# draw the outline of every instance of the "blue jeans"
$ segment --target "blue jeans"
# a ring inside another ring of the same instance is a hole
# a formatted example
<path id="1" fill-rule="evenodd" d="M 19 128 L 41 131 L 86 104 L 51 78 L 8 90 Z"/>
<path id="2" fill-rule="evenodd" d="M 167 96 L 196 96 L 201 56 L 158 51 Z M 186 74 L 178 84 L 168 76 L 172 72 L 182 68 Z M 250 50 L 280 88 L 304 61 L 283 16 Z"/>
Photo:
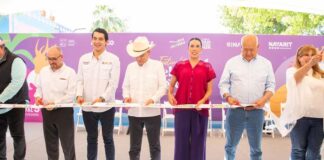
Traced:
<path id="1" fill-rule="evenodd" d="M 83 118 L 85 126 L 87 133 L 87 156 L 88 160 L 97 160 L 98 142 L 98 122 L 100 121 L 102 128 L 103 141 L 105 146 L 105 148 L 106 160 L 114 160 L 115 158 L 115 150 L 113 137 L 114 119 L 115 112 L 115 108 L 112 108 L 108 110 L 103 112 L 98 113 L 94 112 L 87 112 L 83 111 Z"/>
<path id="2" fill-rule="evenodd" d="M 236 109 L 228 109 L 226 117 L 225 128 L 226 132 L 226 136 L 225 155 L 227 160 L 234 160 L 235 156 L 236 148 L 241 138 L 244 129 L 246 129 L 248 138 L 248 140 L 250 147 L 250 159 L 253 160 L 261 160 L 262 156 L 261 146 L 262 134 L 264 119 L 264 111 L 260 109 L 258 109 L 250 111 L 246 111 L 242 109 L 238 108 Z"/>
<path id="3" fill-rule="evenodd" d="M 290 134 L 292 147 L 291 156 L 291 160 L 320 160 L 321 158 L 320 151 L 323 140 L 324 135 L 323 130 L 323 119 L 321 118 L 312 118 L 304 117 L 300 119 L 299 119 Z"/>

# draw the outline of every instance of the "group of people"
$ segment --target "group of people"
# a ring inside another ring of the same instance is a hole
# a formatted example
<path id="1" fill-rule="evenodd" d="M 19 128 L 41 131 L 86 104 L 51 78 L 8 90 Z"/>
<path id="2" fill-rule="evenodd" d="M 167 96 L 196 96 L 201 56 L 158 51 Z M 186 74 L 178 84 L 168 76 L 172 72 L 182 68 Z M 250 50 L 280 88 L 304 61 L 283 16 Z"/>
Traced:
<path id="1" fill-rule="evenodd" d="M 206 141 L 208 118 L 208 109 L 199 108 L 200 104 L 208 104 L 216 74 L 211 64 L 200 59 L 202 51 L 202 41 L 198 38 L 191 38 L 188 43 L 188 60 L 179 61 L 174 66 L 171 72 L 172 77 L 168 88 L 163 65 L 160 61 L 149 58 L 155 45 L 144 36 L 139 36 L 128 44 L 126 48 L 128 54 L 136 60 L 127 66 L 122 88 L 122 93 L 125 103 L 139 103 L 142 107 L 128 109 L 130 143 L 129 156 L 130 160 L 139 160 L 140 156 L 143 132 L 144 126 L 147 134 L 151 159 L 156 160 L 161 160 L 160 131 L 161 122 L 160 109 L 149 104 L 159 103 L 161 98 L 166 94 L 171 105 L 195 104 L 196 109 L 174 109 L 175 121 L 175 143 L 174 160 L 206 160 Z M 43 129 L 48 159 L 55 160 L 59 159 L 59 140 L 62 147 L 65 159 L 70 160 L 76 159 L 74 142 L 73 108 L 54 108 L 55 104 L 76 102 L 86 106 L 87 102 L 94 104 L 98 102 L 111 102 L 115 100 L 115 93 L 118 86 L 120 73 L 120 60 L 116 55 L 107 51 L 108 34 L 104 29 L 98 28 L 93 31 L 91 43 L 93 48 L 92 52 L 85 54 L 80 58 L 77 73 L 63 62 L 64 56 L 60 47 L 56 46 L 49 48 L 46 54 L 49 65 L 41 69 L 36 81 L 36 105 L 43 105 L 42 113 L 43 117 Z M 219 84 L 220 92 L 223 99 L 232 107 L 228 109 L 226 117 L 226 134 L 225 159 L 230 160 L 235 159 L 235 152 L 244 129 L 246 129 L 250 147 L 250 159 L 257 160 L 262 158 L 261 144 L 264 113 L 262 109 L 275 91 L 275 78 L 271 62 L 258 54 L 259 44 L 257 35 L 244 35 L 241 39 L 241 53 L 226 62 Z M 13 104 L 25 104 L 28 100 L 28 87 L 26 83 L 26 66 L 21 58 L 10 52 L 5 46 L 4 40 L 0 40 L 0 103 Z M 98 145 L 98 123 L 101 123 L 106 160 L 115 160 L 115 151 L 113 135 L 113 131 L 115 108 L 93 107 L 82 107 L 82 113 L 87 135 L 87 159 L 92 160 L 97 159 Z M 320 159 L 320 149 L 323 139 L 323 117 L 305 114 L 304 117 L 298 117 L 296 125 L 291 134 L 292 148 L 291 159 Z M 14 160 L 24 159 L 26 151 L 26 144 L 24 134 L 24 109 L 0 109 L 0 159 L 6 159 L 6 133 L 8 126 L 14 141 Z M 317 65 L 324 53 L 319 53 L 313 46 L 307 46 L 312 49 L 302 49 L 297 52 L 294 73 L 295 85 L 302 83 L 304 78 L 309 76 L 318 80 L 318 84 L 323 86 L 324 80 L 324 73 Z M 323 95 L 324 89 L 320 88 L 315 91 L 317 95 Z M 306 111 L 309 106 L 302 106 Z"/>

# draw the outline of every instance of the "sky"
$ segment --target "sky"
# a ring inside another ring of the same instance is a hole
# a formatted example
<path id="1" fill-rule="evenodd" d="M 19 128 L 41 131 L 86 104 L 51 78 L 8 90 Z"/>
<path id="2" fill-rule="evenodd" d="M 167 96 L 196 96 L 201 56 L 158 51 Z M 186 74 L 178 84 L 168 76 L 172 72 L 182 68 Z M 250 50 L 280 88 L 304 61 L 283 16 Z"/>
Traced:
<path id="1" fill-rule="evenodd" d="M 215 33 L 217 32 L 222 33 L 224 30 L 219 22 L 218 4 L 210 0 L 202 1 L 182 0 L 165 0 L 161 1 L 139 0 L 134 1 L 132 0 L 90 0 L 79 1 L 77 0 L 26 0 L 22 1 L 16 0 L 0 0 L 0 13 L 6 13 L 25 12 L 35 10 L 46 10 L 47 14 L 55 16 L 55 21 L 71 29 L 86 28 L 78 30 L 90 30 L 93 19 L 92 16 L 92 12 L 97 4 L 103 4 L 108 5 L 113 9 L 117 16 L 125 20 L 128 27 L 126 32 L 175 32 L 179 33 L 184 32 Z"/>
<path id="2" fill-rule="evenodd" d="M 244 6 L 264 8 L 270 8 L 299 11 L 304 12 L 310 12 L 324 15 L 324 2 L 320 0 L 244 0 L 246 1 L 238 0 L 160 0 L 100 0 L 0 0 L 0 13 L 4 14 L 20 12 L 26 12 L 36 10 L 45 10 L 48 16 L 51 15 L 55 16 L 55 21 L 73 30 L 78 30 L 78 32 L 86 32 L 90 31 L 91 25 L 93 20 L 92 13 L 95 8 L 95 5 L 101 4 L 108 5 L 112 8 L 117 16 L 126 21 L 128 27 L 126 32 L 179 33 L 227 33 L 226 28 L 222 26 L 220 18 L 219 6 L 223 5 L 236 6 Z"/>

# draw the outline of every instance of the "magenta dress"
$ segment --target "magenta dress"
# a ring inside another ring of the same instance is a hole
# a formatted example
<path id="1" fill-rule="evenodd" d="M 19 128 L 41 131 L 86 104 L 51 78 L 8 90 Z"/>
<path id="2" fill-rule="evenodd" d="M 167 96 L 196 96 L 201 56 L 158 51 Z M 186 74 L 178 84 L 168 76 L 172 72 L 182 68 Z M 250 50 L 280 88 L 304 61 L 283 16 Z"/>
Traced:
<path id="1" fill-rule="evenodd" d="M 206 141 L 208 118 L 208 109 L 202 109 L 200 112 L 195 109 L 174 109 L 175 117 L 175 152 L 174 159 L 177 160 L 191 159 L 194 160 L 205 160 L 205 153 Z M 178 87 L 175 98 L 179 104 L 195 104 L 204 97 L 207 90 L 207 83 L 217 77 L 210 63 L 201 61 L 193 68 L 191 66 L 189 60 L 178 62 L 174 67 L 171 73 L 173 75 L 177 78 L 178 83 Z M 208 104 L 209 100 L 204 103 Z"/>

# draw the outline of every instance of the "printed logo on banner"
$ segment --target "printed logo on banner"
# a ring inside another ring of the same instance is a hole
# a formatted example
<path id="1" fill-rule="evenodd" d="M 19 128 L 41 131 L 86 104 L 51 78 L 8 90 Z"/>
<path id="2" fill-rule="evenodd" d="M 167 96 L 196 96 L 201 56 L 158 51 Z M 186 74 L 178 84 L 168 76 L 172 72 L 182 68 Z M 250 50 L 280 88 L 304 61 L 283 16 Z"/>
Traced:
<path id="1" fill-rule="evenodd" d="M 60 39 L 59 42 L 59 46 L 62 47 L 72 47 L 76 45 L 76 43 L 74 39 Z M 113 41 L 115 40 L 108 40 L 108 44 L 109 46 L 113 46 L 115 42 Z"/>
<path id="2" fill-rule="evenodd" d="M 227 42 L 226 45 L 228 48 L 239 48 L 241 46 L 240 42 Z"/>
<path id="3" fill-rule="evenodd" d="M 171 66 L 175 64 L 176 62 L 174 59 L 173 61 L 171 56 L 160 56 L 160 60 L 163 64 L 167 66 L 170 65 L 171 65 Z"/>
<path id="4" fill-rule="evenodd" d="M 291 49 L 293 42 L 287 41 L 270 41 L 269 40 L 268 45 L 269 50 L 284 50 Z"/>
<path id="5" fill-rule="evenodd" d="M 185 41 L 184 38 L 179 39 L 174 41 L 169 41 L 170 45 L 171 44 L 170 48 L 174 48 L 179 47 L 183 45 L 185 45 Z M 205 39 L 201 39 L 203 47 L 202 45 L 203 50 L 204 49 L 211 49 L 211 40 L 207 38 L 203 38 Z"/>
<path id="6" fill-rule="evenodd" d="M 59 46 L 62 47 L 66 47 L 67 45 L 67 39 L 60 39 L 59 42 Z"/>
<path id="7" fill-rule="evenodd" d="M 115 43 L 114 40 L 108 40 L 108 45 L 110 46 L 114 46 Z"/>
<path id="8" fill-rule="evenodd" d="M 168 86 L 169 84 L 169 83 L 171 79 L 172 76 L 171 73 L 173 65 L 176 63 L 176 60 L 173 60 L 171 56 L 160 56 L 160 60 L 163 64 L 165 68 L 166 80 L 167 78 Z"/>
<path id="9" fill-rule="evenodd" d="M 71 40 L 68 40 L 67 44 L 70 48 L 70 46 L 75 46 L 76 43 L 75 40 L 69 39 Z"/>
<path id="10" fill-rule="evenodd" d="M 181 46 L 185 44 L 185 42 L 184 38 L 179 39 L 174 41 L 169 41 L 170 45 L 171 44 L 170 48 L 173 48 Z"/>
<path id="11" fill-rule="evenodd" d="M 211 40 L 207 38 L 203 38 L 205 39 L 202 39 L 202 48 L 205 49 L 211 49 Z"/>
<path id="12" fill-rule="evenodd" d="M 26 108 L 26 114 L 28 114 L 28 116 L 37 117 L 39 115 L 40 109 L 41 108 Z"/>
<path id="13" fill-rule="evenodd" d="M 59 44 L 60 47 L 74 47 L 76 43 L 74 39 L 60 39 Z"/>
<path id="14" fill-rule="evenodd" d="M 75 46 L 76 43 L 74 39 L 60 39 L 59 42 L 59 46 L 62 47 L 71 47 Z"/>

